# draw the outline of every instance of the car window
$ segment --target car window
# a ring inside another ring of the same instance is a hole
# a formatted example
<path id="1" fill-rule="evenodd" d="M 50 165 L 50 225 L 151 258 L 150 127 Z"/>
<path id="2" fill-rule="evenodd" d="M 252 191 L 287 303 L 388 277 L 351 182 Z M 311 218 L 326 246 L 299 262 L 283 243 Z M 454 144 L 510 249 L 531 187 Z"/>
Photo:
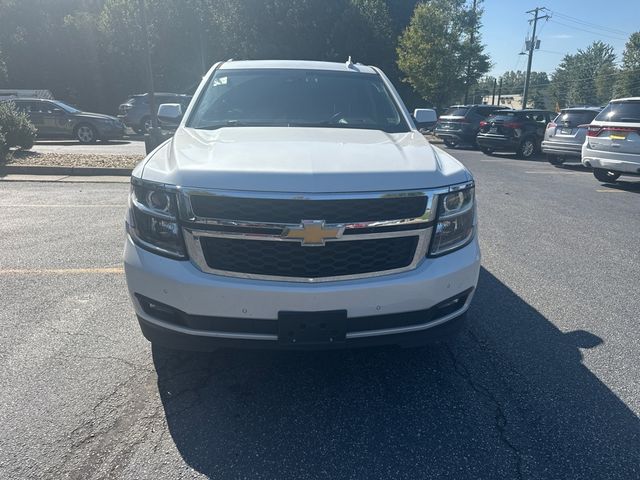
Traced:
<path id="1" fill-rule="evenodd" d="M 520 119 L 527 118 L 519 112 L 513 111 L 501 111 L 491 115 L 490 118 L 493 119 L 506 122 L 515 120 Z"/>
<path id="2" fill-rule="evenodd" d="M 540 123 L 544 123 L 544 124 L 548 123 L 548 117 L 546 114 L 542 113 L 536 113 L 532 114 L 533 121 Z"/>
<path id="3" fill-rule="evenodd" d="M 615 102 L 609 103 L 595 118 L 596 121 L 601 121 L 629 123 L 634 122 L 636 123 L 640 122 L 640 100 L 631 100 L 633 101 Z"/>
<path id="4" fill-rule="evenodd" d="M 554 123 L 562 125 L 568 127 L 576 127 L 583 124 L 589 124 L 596 116 L 598 112 L 586 110 L 572 110 L 568 111 L 563 111 L 554 119 Z"/>
<path id="5" fill-rule="evenodd" d="M 449 107 L 442 116 L 465 116 L 469 110 L 469 107 Z"/>
<path id="6" fill-rule="evenodd" d="M 339 128 L 376 129 L 391 132 L 410 131 L 408 127 L 381 78 L 377 74 L 291 69 L 263 69 L 229 70 L 218 70 L 210 81 L 198 102 L 187 124 L 194 128 L 218 128 L 226 126 L 307 126 Z"/>

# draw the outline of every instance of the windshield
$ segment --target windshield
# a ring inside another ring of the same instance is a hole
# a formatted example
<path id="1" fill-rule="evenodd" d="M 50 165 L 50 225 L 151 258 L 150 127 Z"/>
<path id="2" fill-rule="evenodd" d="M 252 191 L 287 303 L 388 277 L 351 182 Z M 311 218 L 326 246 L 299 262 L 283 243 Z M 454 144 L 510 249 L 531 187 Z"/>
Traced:
<path id="1" fill-rule="evenodd" d="M 78 113 L 81 111 L 64 103 L 59 101 L 52 101 L 55 105 L 66 111 L 68 113 Z"/>
<path id="2" fill-rule="evenodd" d="M 570 110 L 566 111 L 562 111 L 560 115 L 554 120 L 555 123 L 560 124 L 567 127 L 574 127 L 580 125 L 587 124 L 591 122 L 597 114 L 598 112 L 586 110 L 578 111 L 580 110 Z"/>
<path id="3" fill-rule="evenodd" d="M 464 117 L 470 109 L 467 107 L 449 107 L 445 112 L 443 116 L 459 116 Z"/>
<path id="4" fill-rule="evenodd" d="M 248 69 L 244 70 L 218 70 L 200 97 L 186 125 L 193 128 L 208 129 L 242 126 L 297 126 L 341 128 L 374 129 L 390 132 L 407 132 L 409 128 L 379 75 L 349 72 L 315 71 L 284 69 Z"/>
<path id="5" fill-rule="evenodd" d="M 595 121 L 622 122 L 640 122 L 640 101 L 634 101 L 618 102 L 609 103 L 595 119 Z"/>

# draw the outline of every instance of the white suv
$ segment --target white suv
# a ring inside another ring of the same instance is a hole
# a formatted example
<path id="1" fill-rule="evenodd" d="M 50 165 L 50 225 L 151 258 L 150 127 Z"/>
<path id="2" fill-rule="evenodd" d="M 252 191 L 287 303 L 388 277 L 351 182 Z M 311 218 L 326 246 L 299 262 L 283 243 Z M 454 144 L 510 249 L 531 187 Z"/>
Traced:
<path id="1" fill-rule="evenodd" d="M 585 166 L 593 168 L 594 176 L 601 182 L 614 182 L 622 175 L 640 175 L 640 97 L 612 100 L 595 118 L 588 127 L 586 140 L 582 148 L 582 162 Z"/>
<path id="2" fill-rule="evenodd" d="M 299 61 L 232 61 L 216 64 L 202 81 L 173 138 L 156 148 L 133 172 L 124 261 L 128 286 L 142 331 L 149 340 L 169 348 L 207 350 L 220 345 L 287 348 L 320 348 L 374 344 L 412 344 L 451 333 L 460 326 L 475 291 L 480 266 L 473 178 L 464 166 L 446 153 L 430 145 L 418 131 L 392 84 L 379 69 L 362 65 Z M 179 105 L 167 105 L 162 111 L 180 113 Z"/>

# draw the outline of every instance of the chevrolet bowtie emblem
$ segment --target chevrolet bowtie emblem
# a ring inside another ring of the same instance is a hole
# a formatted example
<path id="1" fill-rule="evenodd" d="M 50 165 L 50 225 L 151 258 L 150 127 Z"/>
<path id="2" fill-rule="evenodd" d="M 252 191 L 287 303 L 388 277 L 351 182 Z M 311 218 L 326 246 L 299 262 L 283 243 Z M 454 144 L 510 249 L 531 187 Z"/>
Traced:
<path id="1" fill-rule="evenodd" d="M 325 220 L 303 220 L 300 226 L 288 227 L 283 231 L 282 236 L 289 239 L 302 239 L 302 246 L 324 246 L 326 240 L 332 239 L 336 239 L 341 237 L 345 229 L 344 225 L 336 225 L 326 226 Z"/>

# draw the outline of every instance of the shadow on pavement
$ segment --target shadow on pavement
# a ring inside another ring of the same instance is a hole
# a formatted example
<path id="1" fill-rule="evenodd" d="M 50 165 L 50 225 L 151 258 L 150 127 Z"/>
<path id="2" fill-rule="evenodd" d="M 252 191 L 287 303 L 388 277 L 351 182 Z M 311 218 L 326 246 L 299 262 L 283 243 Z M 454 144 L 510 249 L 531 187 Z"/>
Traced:
<path id="1" fill-rule="evenodd" d="M 622 180 L 618 180 L 615 184 L 603 183 L 601 187 L 608 188 L 614 190 L 623 190 L 629 192 L 636 193 L 640 193 L 640 181 L 636 181 L 634 182 Z"/>
<path id="2" fill-rule="evenodd" d="M 214 478 L 441 478 L 454 479 L 578 478 L 637 479 L 640 462 L 640 419 L 605 385 L 582 364 L 580 348 L 597 348 L 604 341 L 586 331 L 564 333 L 483 268 L 478 291 L 470 312 L 471 324 L 456 340 L 423 348 L 403 350 L 392 348 L 317 353 L 295 353 L 256 351 L 220 351 L 210 354 L 171 353 L 154 347 L 153 356 L 169 431 L 184 460 L 195 470 Z"/>

